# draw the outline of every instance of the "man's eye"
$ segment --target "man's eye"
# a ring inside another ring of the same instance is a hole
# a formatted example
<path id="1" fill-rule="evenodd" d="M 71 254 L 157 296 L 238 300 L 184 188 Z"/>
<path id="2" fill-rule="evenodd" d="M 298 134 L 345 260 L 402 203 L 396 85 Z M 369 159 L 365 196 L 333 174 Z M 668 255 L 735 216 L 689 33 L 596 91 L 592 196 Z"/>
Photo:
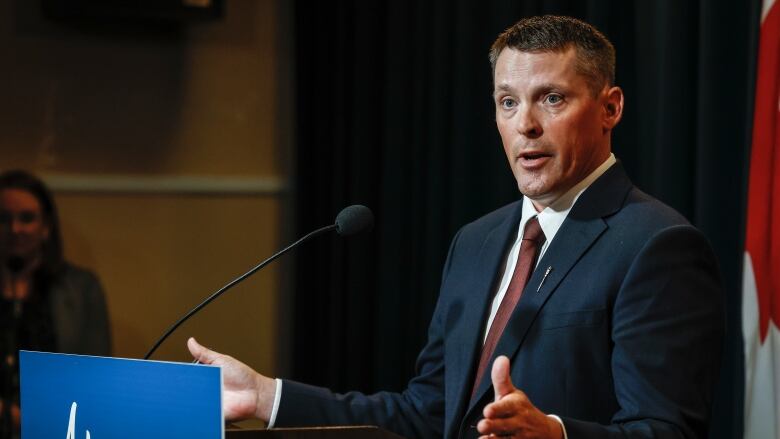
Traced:
<path id="1" fill-rule="evenodd" d="M 545 96 L 545 102 L 553 105 L 562 102 L 563 98 L 563 97 L 557 94 L 550 94 Z"/>
<path id="2" fill-rule="evenodd" d="M 516 107 L 516 103 L 513 99 L 507 98 L 501 100 L 501 104 L 502 108 L 506 109 L 510 109 Z"/>

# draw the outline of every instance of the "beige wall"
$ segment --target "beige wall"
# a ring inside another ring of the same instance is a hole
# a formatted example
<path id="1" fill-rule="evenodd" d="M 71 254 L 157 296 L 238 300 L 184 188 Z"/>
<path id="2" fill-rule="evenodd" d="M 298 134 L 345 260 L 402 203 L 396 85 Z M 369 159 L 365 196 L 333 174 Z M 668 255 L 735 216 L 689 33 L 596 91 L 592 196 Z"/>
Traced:
<path id="1" fill-rule="evenodd" d="M 140 357 L 169 324 L 217 288 L 272 253 L 282 242 L 287 203 L 284 128 L 287 122 L 284 66 L 278 5 L 275 0 L 228 0 L 224 19 L 169 28 L 107 25 L 89 26 L 55 23 L 40 17 L 38 1 L 0 0 L 0 57 L 5 60 L 0 91 L 0 170 L 21 166 L 44 176 L 52 184 L 60 210 L 68 259 L 97 271 L 107 292 L 117 356 Z M 190 334 L 265 371 L 273 373 L 276 367 L 277 312 L 280 283 L 279 267 L 273 265 L 216 302 L 184 326 L 158 352 L 156 359 L 188 361 L 183 339 Z"/>

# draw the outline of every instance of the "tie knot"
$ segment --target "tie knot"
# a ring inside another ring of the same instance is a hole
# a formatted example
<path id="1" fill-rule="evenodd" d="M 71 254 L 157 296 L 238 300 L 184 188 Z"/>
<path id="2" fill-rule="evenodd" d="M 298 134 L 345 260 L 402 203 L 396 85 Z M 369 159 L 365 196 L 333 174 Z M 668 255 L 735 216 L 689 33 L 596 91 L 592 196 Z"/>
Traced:
<path id="1" fill-rule="evenodd" d="M 537 245 L 545 240 L 545 236 L 542 230 L 537 217 L 535 216 L 527 222 L 525 227 L 523 236 L 522 240 L 528 240 L 532 241 L 537 244 Z"/>

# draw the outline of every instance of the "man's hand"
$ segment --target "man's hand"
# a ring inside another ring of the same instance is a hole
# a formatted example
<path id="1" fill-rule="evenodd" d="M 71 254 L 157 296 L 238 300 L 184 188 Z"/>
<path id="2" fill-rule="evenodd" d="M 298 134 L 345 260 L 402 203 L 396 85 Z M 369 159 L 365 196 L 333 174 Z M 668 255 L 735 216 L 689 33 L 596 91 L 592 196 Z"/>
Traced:
<path id="1" fill-rule="evenodd" d="M 222 367 L 224 389 L 223 394 L 223 411 L 226 420 L 233 421 L 256 417 L 267 423 L 271 415 L 276 387 L 276 380 L 261 375 L 243 363 L 229 356 L 212 351 L 198 344 L 193 337 L 186 342 L 191 355 L 201 363 Z"/>
<path id="2" fill-rule="evenodd" d="M 511 382 L 509 361 L 507 357 L 501 356 L 494 361 L 491 374 L 495 395 L 495 401 L 487 405 L 483 411 L 484 418 L 478 423 L 477 428 L 482 438 L 495 437 L 562 439 L 563 433 L 561 425 L 554 419 L 547 416 L 535 407 L 523 392 L 515 388 Z"/>

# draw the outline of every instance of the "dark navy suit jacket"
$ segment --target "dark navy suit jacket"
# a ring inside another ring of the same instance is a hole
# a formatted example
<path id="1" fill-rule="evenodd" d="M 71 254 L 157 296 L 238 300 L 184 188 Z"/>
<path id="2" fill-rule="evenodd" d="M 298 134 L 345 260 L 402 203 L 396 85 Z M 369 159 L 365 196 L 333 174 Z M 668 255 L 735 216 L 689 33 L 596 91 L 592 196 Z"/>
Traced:
<path id="1" fill-rule="evenodd" d="M 512 381 L 541 411 L 562 417 L 569 438 L 701 438 L 706 437 L 714 384 L 718 373 L 724 332 L 724 315 L 721 285 L 715 258 L 704 236 L 675 211 L 633 187 L 619 163 L 611 167 L 581 195 L 540 260 L 498 344 L 496 354 L 510 357 Z M 382 392 L 368 396 L 358 392 L 336 394 L 324 389 L 285 380 L 275 426 L 346 424 L 375 424 L 408 437 L 477 437 L 476 426 L 484 406 L 494 398 L 489 373 L 485 374 L 473 401 L 469 397 L 490 304 L 509 248 L 516 237 L 522 206 L 518 201 L 493 212 L 462 228 L 453 241 L 444 270 L 439 299 L 429 328 L 428 341 L 418 358 L 417 373 L 403 393 Z M 542 284 L 547 267 L 553 268 Z"/>

